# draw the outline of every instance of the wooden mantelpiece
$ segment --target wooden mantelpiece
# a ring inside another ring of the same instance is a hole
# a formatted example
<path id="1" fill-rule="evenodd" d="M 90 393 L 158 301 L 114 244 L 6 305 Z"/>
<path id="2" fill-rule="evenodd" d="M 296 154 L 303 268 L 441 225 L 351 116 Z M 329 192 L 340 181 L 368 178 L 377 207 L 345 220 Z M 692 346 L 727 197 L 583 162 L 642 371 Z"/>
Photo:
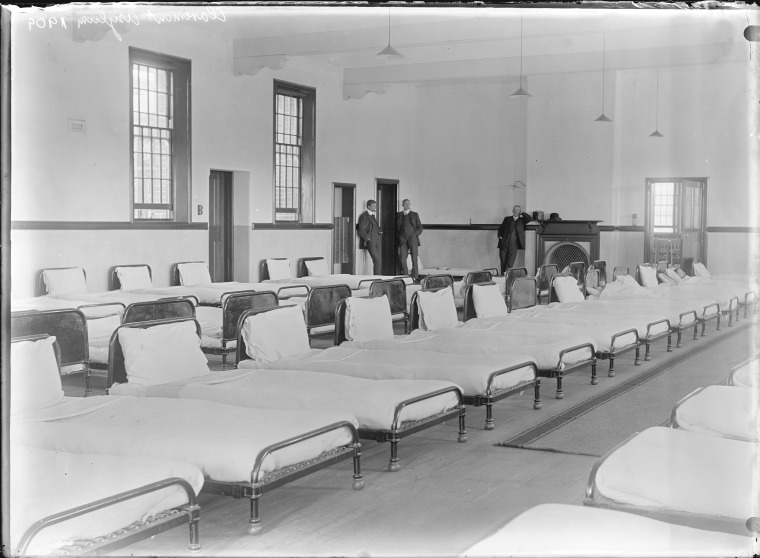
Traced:
<path id="1" fill-rule="evenodd" d="M 590 262 L 598 260 L 600 248 L 598 224 L 601 220 L 565 220 L 553 221 L 546 220 L 535 222 L 528 227 L 536 230 L 536 266 L 543 265 L 546 252 L 546 244 L 559 242 L 588 243 Z"/>

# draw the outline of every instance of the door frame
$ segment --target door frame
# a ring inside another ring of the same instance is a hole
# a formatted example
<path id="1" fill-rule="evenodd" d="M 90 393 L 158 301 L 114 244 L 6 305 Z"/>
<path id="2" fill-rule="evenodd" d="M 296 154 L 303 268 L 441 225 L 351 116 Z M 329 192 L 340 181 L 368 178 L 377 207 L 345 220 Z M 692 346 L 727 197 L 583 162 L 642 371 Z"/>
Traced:
<path id="1" fill-rule="evenodd" d="M 209 237 L 208 239 L 209 259 L 208 263 L 209 271 L 213 274 L 210 249 L 212 244 L 210 236 L 211 232 L 211 222 L 213 214 L 211 187 L 211 177 L 215 173 L 228 177 L 228 184 L 226 180 L 221 179 L 221 188 L 226 190 L 224 197 L 227 201 L 224 210 L 224 219 L 222 235 L 226 236 L 224 244 L 223 265 L 225 281 L 233 280 L 234 274 L 234 172 L 225 170 L 212 168 L 209 172 L 208 222 Z"/>
<path id="2" fill-rule="evenodd" d="M 331 208 L 333 220 L 335 216 L 335 195 L 336 189 L 349 189 L 353 190 L 353 201 L 354 205 L 353 210 L 353 222 L 351 226 L 354 238 L 352 260 L 350 273 L 354 275 L 356 271 L 357 255 L 357 250 L 358 242 L 356 241 L 357 233 L 356 235 L 357 213 L 357 207 L 356 184 L 354 183 L 332 182 L 332 203 Z M 331 267 L 335 264 L 331 253 Z M 335 230 L 333 227 L 333 235 Z"/>
<path id="3" fill-rule="evenodd" d="M 701 201 L 701 223 L 700 232 L 701 238 L 700 261 L 707 265 L 708 242 L 707 229 L 707 212 L 709 185 L 709 177 L 653 177 L 651 178 L 645 178 L 645 217 L 644 230 L 645 234 L 644 261 L 649 262 L 652 257 L 651 244 L 653 232 L 652 233 L 651 196 L 652 184 L 660 182 L 673 183 L 688 181 L 698 182 L 702 184 Z M 678 230 L 681 235 L 683 220 L 683 212 L 681 211 L 679 215 Z"/>
<path id="4" fill-rule="evenodd" d="M 392 275 L 397 275 L 399 271 L 400 267 L 398 259 L 398 248 L 396 240 L 395 220 L 395 216 L 398 211 L 399 194 L 400 184 L 399 179 L 383 178 L 375 177 L 375 195 L 374 199 L 379 202 L 379 190 L 380 186 L 393 186 L 395 189 L 396 207 L 393 208 L 392 213 L 394 216 L 394 223 L 391 231 L 383 231 L 381 242 L 381 250 L 382 252 L 384 243 L 390 242 L 392 247 L 388 252 L 392 253 L 394 265 Z M 378 210 L 378 222 L 382 227 L 382 216 Z M 383 257 L 383 266 L 386 265 L 385 257 Z M 377 210 L 382 209 L 379 206 Z"/>

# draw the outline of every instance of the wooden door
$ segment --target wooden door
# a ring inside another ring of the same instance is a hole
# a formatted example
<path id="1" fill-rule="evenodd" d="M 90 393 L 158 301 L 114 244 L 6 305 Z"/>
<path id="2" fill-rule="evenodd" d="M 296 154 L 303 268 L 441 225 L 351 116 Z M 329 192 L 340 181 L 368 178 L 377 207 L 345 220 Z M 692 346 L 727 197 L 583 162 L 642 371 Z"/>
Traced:
<path id="1" fill-rule="evenodd" d="M 232 172 L 211 170 L 209 180 L 209 269 L 212 281 L 217 282 L 233 280 L 233 253 Z"/>
<path id="2" fill-rule="evenodd" d="M 376 199 L 378 206 L 377 212 L 379 225 L 383 233 L 381 237 L 382 269 L 382 275 L 397 275 L 399 266 L 397 254 L 396 229 L 395 224 L 396 214 L 398 210 L 397 194 L 398 186 L 398 180 L 376 179 Z"/>
<path id="3" fill-rule="evenodd" d="M 333 272 L 351 274 L 355 273 L 355 241 L 356 237 L 355 228 L 355 184 L 343 184 L 333 183 L 334 188 L 333 195 L 333 248 L 332 252 Z"/>

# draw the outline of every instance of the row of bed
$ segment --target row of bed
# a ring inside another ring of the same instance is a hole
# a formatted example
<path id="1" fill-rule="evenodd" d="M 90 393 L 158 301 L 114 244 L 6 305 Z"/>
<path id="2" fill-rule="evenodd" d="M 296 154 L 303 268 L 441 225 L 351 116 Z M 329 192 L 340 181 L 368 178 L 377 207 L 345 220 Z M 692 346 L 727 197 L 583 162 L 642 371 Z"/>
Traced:
<path id="1" fill-rule="evenodd" d="M 534 388 L 534 408 L 540 408 L 540 376 L 557 377 L 559 398 L 563 373 L 590 364 L 594 384 L 596 358 L 614 358 L 623 351 L 635 348 L 672 333 L 669 317 L 631 311 L 627 323 L 613 318 L 626 309 L 616 304 L 612 313 L 585 313 L 585 308 L 604 305 L 604 301 L 564 302 L 539 308 L 536 278 L 522 277 L 510 284 L 508 305 L 502 288 L 481 272 L 471 272 L 460 289 L 466 323 L 458 323 L 453 278 L 436 276 L 407 298 L 405 279 L 372 279 L 385 289 L 373 296 L 358 296 L 346 285 L 308 285 L 308 294 L 322 292 L 321 320 L 334 329 L 336 346 L 319 352 L 309 349 L 308 305 L 282 306 L 275 291 L 248 291 L 252 304 L 239 312 L 235 329 L 236 369 L 210 374 L 202 349 L 203 329 L 197 311 L 207 307 L 189 292 L 158 292 L 160 299 L 138 301 L 145 320 L 119 324 L 108 338 L 109 396 L 82 398 L 63 397 L 60 387 L 60 367 L 88 363 L 90 319 L 84 318 L 82 309 L 14 313 L 12 332 L 18 337 L 13 354 L 24 354 L 18 347 L 38 347 L 12 366 L 14 394 L 27 392 L 18 385 L 53 385 L 50 398 L 36 398 L 32 409 L 14 405 L 13 438 L 22 448 L 55 452 L 59 460 L 90 454 L 166 460 L 170 468 L 190 464 L 196 469 L 183 480 L 197 492 L 199 470 L 204 490 L 251 500 L 250 532 L 260 530 L 259 500 L 263 492 L 346 458 L 354 458 L 353 486 L 361 488 L 360 438 L 391 442 L 390 470 L 399 470 L 398 441 L 404 437 L 447 420 L 459 420 L 458 442 L 466 442 L 465 405 L 487 405 L 486 429 L 493 428 L 492 404 L 500 399 Z M 171 518 L 181 515 L 191 524 L 191 548 L 197 546 L 197 505 L 183 484 L 188 499 Z M 408 335 L 393 335 L 393 301 L 403 301 L 413 332 Z M 90 494 L 79 487 L 71 493 Z"/>

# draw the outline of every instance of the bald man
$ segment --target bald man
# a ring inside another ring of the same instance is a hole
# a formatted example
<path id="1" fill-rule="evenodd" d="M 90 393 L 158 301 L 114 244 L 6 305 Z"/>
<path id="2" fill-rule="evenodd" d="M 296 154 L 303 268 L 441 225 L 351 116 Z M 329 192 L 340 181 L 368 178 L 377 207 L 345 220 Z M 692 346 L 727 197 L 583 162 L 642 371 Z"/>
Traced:
<path id="1" fill-rule="evenodd" d="M 505 274 L 507 269 L 512 267 L 517 256 L 519 250 L 525 248 L 525 235 L 526 225 L 530 222 L 531 218 L 528 214 L 523 212 L 520 205 L 515 205 L 512 211 L 512 215 L 505 217 L 498 231 L 498 245 L 501 267 L 501 275 Z"/>

